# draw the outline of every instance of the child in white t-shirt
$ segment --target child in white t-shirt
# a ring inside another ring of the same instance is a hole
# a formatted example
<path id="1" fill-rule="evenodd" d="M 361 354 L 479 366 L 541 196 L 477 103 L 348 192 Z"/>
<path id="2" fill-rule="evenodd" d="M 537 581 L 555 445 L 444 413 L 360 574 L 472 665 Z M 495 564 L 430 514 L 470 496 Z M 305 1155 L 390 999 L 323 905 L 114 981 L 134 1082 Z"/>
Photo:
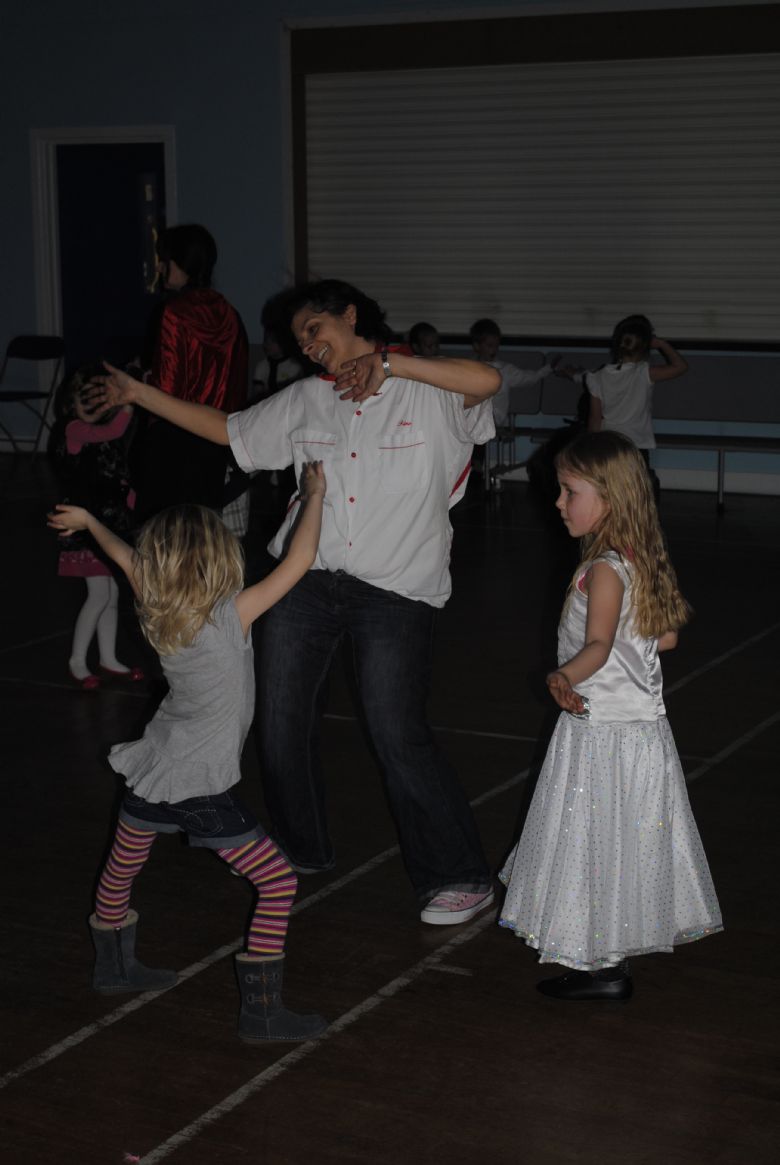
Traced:
<path id="1" fill-rule="evenodd" d="M 491 319 L 484 318 L 476 321 L 470 328 L 470 339 L 477 359 L 492 366 L 500 373 L 502 381 L 498 393 L 492 397 L 493 416 L 496 427 L 505 426 L 509 410 L 511 388 L 520 385 L 527 387 L 533 386 L 549 375 L 557 363 L 559 357 L 555 357 L 540 368 L 532 371 L 521 369 L 512 363 L 496 359 L 501 341 L 501 332 L 497 323 Z"/>
<path id="2" fill-rule="evenodd" d="M 652 425 L 652 401 L 653 387 L 656 382 L 674 379 L 687 371 L 688 363 L 668 342 L 655 336 L 650 321 L 644 315 L 634 315 L 621 320 L 614 330 L 611 341 L 610 363 L 595 371 L 587 373 L 586 381 L 590 396 L 588 427 L 590 431 L 598 431 L 603 428 L 619 432 L 628 437 L 641 451 L 656 448 Z M 648 358 L 651 350 L 658 350 L 666 360 L 664 364 L 650 364 Z"/>

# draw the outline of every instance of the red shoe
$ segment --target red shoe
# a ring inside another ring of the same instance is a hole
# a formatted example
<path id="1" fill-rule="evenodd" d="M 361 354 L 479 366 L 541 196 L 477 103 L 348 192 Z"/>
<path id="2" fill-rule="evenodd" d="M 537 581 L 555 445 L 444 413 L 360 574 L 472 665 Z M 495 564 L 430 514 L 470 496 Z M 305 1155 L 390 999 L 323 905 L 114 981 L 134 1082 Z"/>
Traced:
<path id="1" fill-rule="evenodd" d="M 93 691 L 98 689 L 101 685 L 100 677 L 90 674 L 83 678 L 78 678 L 71 672 L 69 672 L 71 680 L 85 691 Z"/>
<path id="2" fill-rule="evenodd" d="M 114 677 L 127 680 L 131 682 L 139 682 L 146 679 L 144 671 L 139 667 L 134 667 L 125 672 L 123 672 L 108 668 L 101 664 L 99 668 L 104 674 Z"/>

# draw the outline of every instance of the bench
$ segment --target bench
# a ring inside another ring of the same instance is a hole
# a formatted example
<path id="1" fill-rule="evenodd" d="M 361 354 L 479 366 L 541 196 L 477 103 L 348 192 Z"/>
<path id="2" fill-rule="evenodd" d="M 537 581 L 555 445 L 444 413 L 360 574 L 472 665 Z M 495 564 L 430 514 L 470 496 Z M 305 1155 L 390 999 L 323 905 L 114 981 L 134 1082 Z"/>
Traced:
<path id="1" fill-rule="evenodd" d="M 691 450 L 717 453 L 717 480 L 716 503 L 718 512 L 722 513 L 725 506 L 725 459 L 727 453 L 761 453 L 780 454 L 780 437 L 743 436 L 692 434 L 656 432 L 655 436 L 657 449 Z M 554 427 L 528 427 L 523 434 L 529 436 L 533 443 L 542 444 L 559 431 L 563 426 Z"/>
<path id="2" fill-rule="evenodd" d="M 698 355 L 688 354 L 689 371 L 678 379 L 657 384 L 654 394 L 653 419 L 664 423 L 655 430 L 657 449 L 713 452 L 717 457 L 716 505 L 720 513 L 724 507 L 726 458 L 728 454 L 780 454 L 780 435 L 744 435 L 732 432 L 684 432 L 663 430 L 673 421 L 710 426 L 715 422 L 723 426 L 748 423 L 780 425 L 780 359 L 772 355 L 750 354 Z M 564 418 L 575 417 L 582 387 L 563 378 L 551 376 L 543 382 L 538 404 L 533 408 L 533 400 L 511 400 L 508 424 L 495 439 L 499 454 L 493 474 L 486 474 L 486 489 L 500 489 L 502 479 L 525 463 L 506 453 L 516 437 L 526 437 L 538 445 L 564 426 Z M 565 364 L 595 368 L 606 360 L 607 352 L 567 351 L 561 360 Z M 541 353 L 524 354 L 530 362 L 524 365 L 539 367 L 545 358 Z M 561 425 L 551 426 L 550 419 L 560 415 Z M 539 416 L 539 424 L 524 423 Z M 505 356 L 514 361 L 518 353 Z"/>

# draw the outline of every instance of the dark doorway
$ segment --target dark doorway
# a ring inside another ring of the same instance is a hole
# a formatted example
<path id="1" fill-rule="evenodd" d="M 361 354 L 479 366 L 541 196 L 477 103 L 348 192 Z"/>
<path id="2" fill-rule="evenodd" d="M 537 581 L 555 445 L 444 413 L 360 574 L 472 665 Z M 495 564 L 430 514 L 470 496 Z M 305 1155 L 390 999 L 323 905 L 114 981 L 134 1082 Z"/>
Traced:
<path id="1" fill-rule="evenodd" d="M 68 370 L 103 357 L 123 366 L 145 352 L 151 316 L 157 300 L 155 289 L 155 239 L 165 224 L 165 181 L 163 143 L 58 145 L 57 149 L 57 175 L 63 324 Z"/>

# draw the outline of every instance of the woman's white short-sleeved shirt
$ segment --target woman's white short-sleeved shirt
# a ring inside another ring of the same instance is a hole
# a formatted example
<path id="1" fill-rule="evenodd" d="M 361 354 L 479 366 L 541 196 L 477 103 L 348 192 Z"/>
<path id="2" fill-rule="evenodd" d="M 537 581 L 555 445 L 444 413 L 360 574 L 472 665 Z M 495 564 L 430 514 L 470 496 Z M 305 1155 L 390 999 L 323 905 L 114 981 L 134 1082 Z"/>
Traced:
<path id="1" fill-rule="evenodd" d="M 465 410 L 462 396 L 411 380 L 390 376 L 379 393 L 360 403 L 340 400 L 331 380 L 313 376 L 294 383 L 271 398 L 228 418 L 228 433 L 233 454 L 242 470 L 281 469 L 293 463 L 298 476 L 305 461 L 322 460 L 327 480 L 320 545 L 314 568 L 348 573 L 378 587 L 441 608 L 450 594 L 449 560 L 452 531 L 447 511 L 465 493 L 474 443 L 484 443 L 495 433 L 490 400 Z M 284 522 L 268 549 L 279 558 L 299 507 L 294 498 Z"/>

